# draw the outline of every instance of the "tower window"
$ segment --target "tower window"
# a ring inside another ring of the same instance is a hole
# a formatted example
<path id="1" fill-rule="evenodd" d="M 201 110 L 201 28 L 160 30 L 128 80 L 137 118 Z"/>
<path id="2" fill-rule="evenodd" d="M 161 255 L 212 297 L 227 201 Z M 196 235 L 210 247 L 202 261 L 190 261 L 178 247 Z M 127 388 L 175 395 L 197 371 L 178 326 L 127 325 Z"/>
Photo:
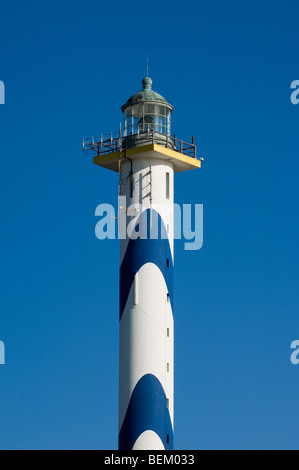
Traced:
<path id="1" fill-rule="evenodd" d="M 167 268 L 169 268 L 169 258 L 167 258 Z"/>
<path id="2" fill-rule="evenodd" d="M 170 300 L 170 297 L 168 292 L 167 294 L 167 302 L 171 301 Z"/>
<path id="3" fill-rule="evenodd" d="M 130 182 L 130 198 L 133 198 L 133 178 L 131 175 Z"/>
<path id="4" fill-rule="evenodd" d="M 169 172 L 166 172 L 166 199 L 169 199 L 170 197 L 170 176 Z"/>
<path id="5" fill-rule="evenodd" d="M 168 445 L 169 443 L 169 434 L 166 435 L 166 441 Z"/>
<path id="6" fill-rule="evenodd" d="M 171 336 L 170 335 L 170 331 L 168 327 L 167 329 L 167 337 Z"/>

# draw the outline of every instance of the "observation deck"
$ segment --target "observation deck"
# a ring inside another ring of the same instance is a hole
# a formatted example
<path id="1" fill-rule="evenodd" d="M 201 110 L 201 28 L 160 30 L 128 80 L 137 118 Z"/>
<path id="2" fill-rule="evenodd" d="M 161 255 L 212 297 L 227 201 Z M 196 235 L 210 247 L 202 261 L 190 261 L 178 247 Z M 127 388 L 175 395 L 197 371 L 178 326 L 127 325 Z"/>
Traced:
<path id="1" fill-rule="evenodd" d="M 139 156 L 139 158 L 146 157 L 159 159 L 169 161 L 173 164 L 175 172 L 185 171 L 189 169 L 200 168 L 203 158 L 198 158 L 193 137 L 191 143 L 187 143 L 179 139 L 175 136 L 171 136 L 149 129 L 142 131 L 123 137 L 121 131 L 107 135 L 103 135 L 98 139 L 93 137 L 88 139 L 83 139 L 83 151 L 93 155 L 93 160 L 94 164 L 119 172 L 119 161 L 123 158 L 133 157 Z"/>

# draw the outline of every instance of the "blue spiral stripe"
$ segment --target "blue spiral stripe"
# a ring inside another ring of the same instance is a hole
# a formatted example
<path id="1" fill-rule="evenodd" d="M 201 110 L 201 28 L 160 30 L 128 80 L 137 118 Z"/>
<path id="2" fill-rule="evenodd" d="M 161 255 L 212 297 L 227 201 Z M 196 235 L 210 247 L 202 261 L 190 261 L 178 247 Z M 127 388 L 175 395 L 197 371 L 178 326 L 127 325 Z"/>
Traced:
<path id="1" fill-rule="evenodd" d="M 160 381 L 153 374 L 145 374 L 136 385 L 132 394 L 126 414 L 119 435 L 119 450 L 131 450 L 139 436 L 145 431 L 150 430 L 156 433 L 160 438 L 164 446 L 165 450 L 173 450 L 173 430 L 165 393 Z"/>
<path id="2" fill-rule="evenodd" d="M 136 223 L 136 231 L 138 231 L 139 224 L 146 222 L 146 230 L 147 228 L 146 238 L 137 238 L 136 240 L 130 239 L 126 251 L 123 261 L 120 268 L 120 319 L 121 319 L 135 275 L 144 264 L 149 263 L 155 264 L 163 274 L 167 287 L 171 304 L 173 307 L 173 261 L 169 242 L 164 223 L 159 213 L 152 209 L 152 228 L 150 225 L 150 209 L 146 209 L 140 216 Z M 158 235 L 157 239 L 152 237 Z M 168 258 L 168 267 L 167 265 Z"/>

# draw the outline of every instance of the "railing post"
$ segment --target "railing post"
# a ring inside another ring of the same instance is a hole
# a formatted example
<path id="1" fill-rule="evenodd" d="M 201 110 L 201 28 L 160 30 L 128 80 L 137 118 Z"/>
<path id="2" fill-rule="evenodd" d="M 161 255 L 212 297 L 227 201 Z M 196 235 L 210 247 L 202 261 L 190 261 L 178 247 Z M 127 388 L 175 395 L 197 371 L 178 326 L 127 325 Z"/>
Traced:
<path id="1" fill-rule="evenodd" d="M 119 137 L 119 148 L 121 151 L 122 147 L 122 126 L 120 122 Z M 117 151 L 117 148 L 116 149 Z"/>

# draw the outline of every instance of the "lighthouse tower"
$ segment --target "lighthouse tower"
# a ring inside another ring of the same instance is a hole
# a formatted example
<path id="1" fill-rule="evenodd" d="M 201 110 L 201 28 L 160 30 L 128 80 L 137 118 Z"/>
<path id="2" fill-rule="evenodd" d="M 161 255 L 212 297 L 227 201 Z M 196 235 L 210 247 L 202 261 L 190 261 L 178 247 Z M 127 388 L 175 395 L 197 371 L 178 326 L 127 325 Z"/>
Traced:
<path id="1" fill-rule="evenodd" d="M 196 158 L 196 148 L 192 137 L 192 143 L 184 142 L 171 135 L 171 115 L 173 108 L 161 95 L 152 90 L 152 80 L 147 76 L 142 81 L 143 89 L 131 97 L 121 108 L 124 115 L 124 128 L 116 135 L 102 136 L 98 140 L 93 138 L 83 142 L 84 150 L 96 152 L 93 161 L 97 165 L 120 173 L 119 194 L 120 271 L 119 350 L 119 450 L 173 450 L 174 410 L 174 303 L 173 280 L 174 258 L 174 220 L 173 213 L 174 191 L 174 173 L 201 167 L 201 160 Z"/>

